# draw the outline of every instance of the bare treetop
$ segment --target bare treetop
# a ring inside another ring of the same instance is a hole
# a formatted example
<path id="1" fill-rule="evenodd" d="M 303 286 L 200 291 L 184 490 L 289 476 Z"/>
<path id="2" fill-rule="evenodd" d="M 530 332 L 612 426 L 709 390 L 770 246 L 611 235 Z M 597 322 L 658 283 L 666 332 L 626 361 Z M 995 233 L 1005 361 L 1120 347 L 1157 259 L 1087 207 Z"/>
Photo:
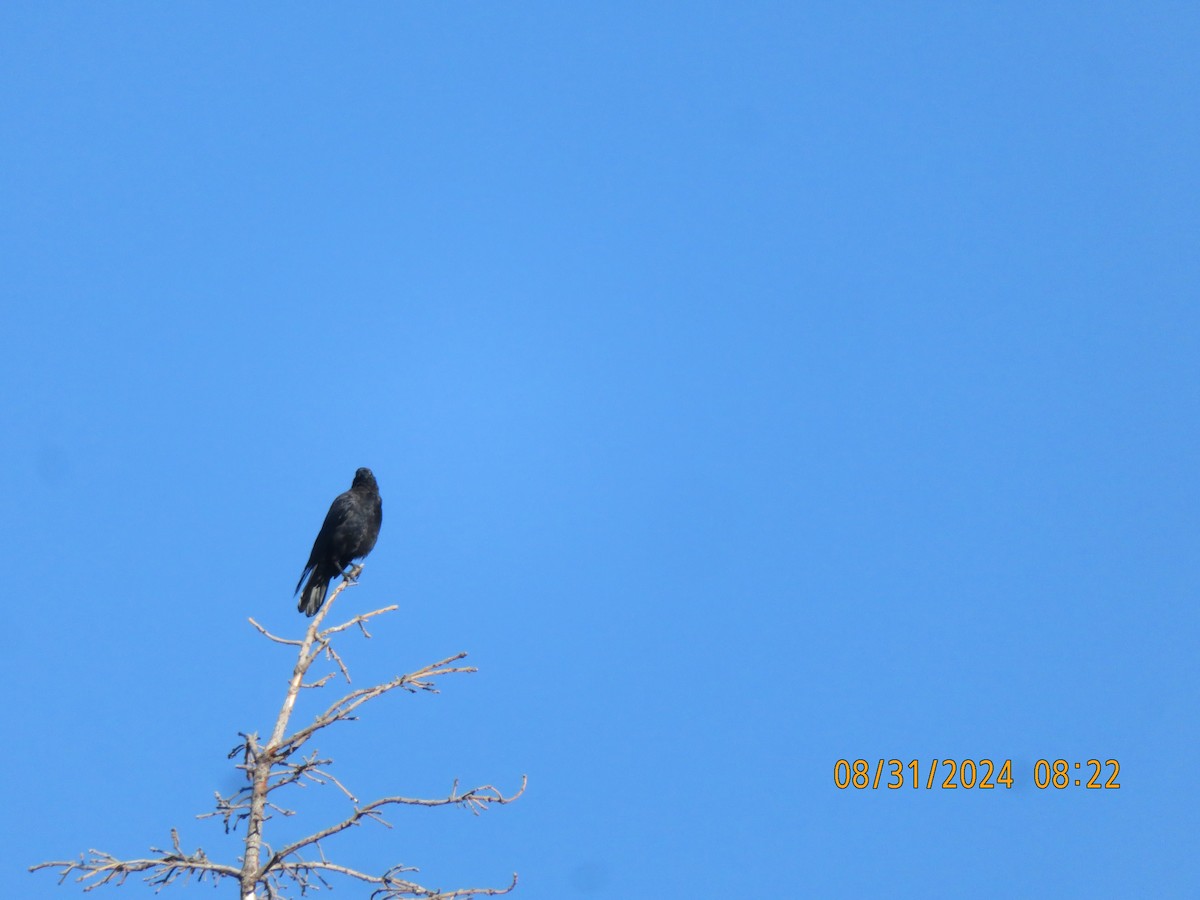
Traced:
<path id="1" fill-rule="evenodd" d="M 397 610 L 395 605 L 358 615 L 336 626 L 321 627 L 335 600 L 362 569 L 357 565 L 313 618 L 302 640 L 273 635 L 251 618 L 250 623 L 269 641 L 299 648 L 292 675 L 269 739 L 264 744 L 256 732 L 239 733 L 242 740 L 230 753 L 247 784 L 227 796 L 216 793 L 214 810 L 196 817 L 221 819 L 227 834 L 244 827 L 244 853 L 235 865 L 210 860 L 202 848 L 190 853 L 183 850 L 177 830 L 171 829 L 171 849 L 151 848 L 151 857 L 125 860 L 94 848 L 75 860 L 42 862 L 30 870 L 59 869 L 61 883 L 71 876 L 88 891 L 104 885 L 123 884 L 131 874 L 160 889 L 181 880 L 218 881 L 231 878 L 238 883 L 242 900 L 282 900 L 290 887 L 302 893 L 333 885 L 329 878 L 340 877 L 373 886 L 372 899 L 423 898 L 434 900 L 506 894 L 517 885 L 516 875 L 502 888 L 461 888 L 446 890 L 424 887 L 406 877 L 418 869 L 397 864 L 375 873 L 359 871 L 328 858 L 322 842 L 368 820 L 390 827 L 383 815 L 391 809 L 408 806 L 425 807 L 457 805 L 477 814 L 492 805 L 504 805 L 522 796 L 527 784 L 523 775 L 518 791 L 506 796 L 492 784 L 461 791 L 457 779 L 446 796 L 431 798 L 388 796 L 363 803 L 330 772 L 331 761 L 314 749 L 301 753 L 321 730 L 352 717 L 365 704 L 395 690 L 436 692 L 439 678 L 476 672 L 475 667 L 456 665 L 468 656 L 463 651 L 377 685 L 350 690 L 331 703 L 308 724 L 289 731 L 291 717 L 301 689 L 323 690 L 340 674 L 349 685 L 349 670 L 330 638 L 355 627 L 368 639 L 367 623 L 373 618 Z M 333 786 L 343 794 L 351 808 L 344 818 L 284 846 L 273 848 L 264 840 L 263 828 L 273 812 L 290 816 L 295 812 L 278 802 L 280 792 L 297 784 Z M 309 668 L 323 654 L 336 668 L 309 682 Z"/>

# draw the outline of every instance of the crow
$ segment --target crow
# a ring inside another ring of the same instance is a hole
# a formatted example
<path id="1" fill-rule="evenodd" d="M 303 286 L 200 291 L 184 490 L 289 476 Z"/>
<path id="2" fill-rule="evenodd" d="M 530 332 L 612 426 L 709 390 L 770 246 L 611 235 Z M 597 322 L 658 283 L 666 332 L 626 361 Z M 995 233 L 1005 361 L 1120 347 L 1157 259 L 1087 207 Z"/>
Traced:
<path id="1" fill-rule="evenodd" d="M 309 559 L 295 590 L 298 595 L 306 576 L 310 576 L 303 589 L 298 606 L 308 617 L 314 616 L 325 601 L 330 581 L 340 574 L 346 577 L 346 570 L 354 560 L 365 558 L 375 546 L 382 522 L 382 505 L 377 483 L 371 469 L 357 468 L 351 488 L 333 501 L 313 545 Z"/>

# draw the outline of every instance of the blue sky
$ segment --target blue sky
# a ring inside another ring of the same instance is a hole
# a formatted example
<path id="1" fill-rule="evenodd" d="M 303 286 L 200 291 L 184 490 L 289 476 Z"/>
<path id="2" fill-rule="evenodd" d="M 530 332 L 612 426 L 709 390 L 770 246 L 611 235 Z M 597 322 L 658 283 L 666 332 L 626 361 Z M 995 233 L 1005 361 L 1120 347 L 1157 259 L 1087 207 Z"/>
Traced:
<path id="1" fill-rule="evenodd" d="M 389 696 L 322 744 L 360 796 L 445 793 L 452 781 L 531 787 L 520 803 L 475 818 L 459 810 L 411 811 L 326 849 L 366 868 L 414 864 L 434 887 L 500 884 L 519 871 L 518 898 L 800 896 L 1197 896 L 1197 722 L 1200 286 L 1200 14 L 1188 4 L 125 4 L 21 3 L 0 9 L 4 435 L 0 472 L 8 563 L 4 893 L 36 900 L 78 895 L 26 865 L 96 847 L 135 857 L 179 827 L 184 847 L 237 855 L 217 825 L 192 819 L 233 782 L 226 756 L 239 731 L 269 728 L 292 662 L 245 622 L 299 634 L 292 590 L 328 504 L 363 464 L 375 469 L 385 503 L 384 531 L 343 612 L 400 604 L 370 642 L 343 642 L 358 684 L 467 650 L 480 670 L 432 696 Z M 832 780 L 837 759 L 1012 759 L 1012 790 L 837 790 Z M 1121 790 L 1036 789 L 1036 759 L 1119 759 Z M 345 810 L 311 790 L 295 801 L 316 824 Z"/>

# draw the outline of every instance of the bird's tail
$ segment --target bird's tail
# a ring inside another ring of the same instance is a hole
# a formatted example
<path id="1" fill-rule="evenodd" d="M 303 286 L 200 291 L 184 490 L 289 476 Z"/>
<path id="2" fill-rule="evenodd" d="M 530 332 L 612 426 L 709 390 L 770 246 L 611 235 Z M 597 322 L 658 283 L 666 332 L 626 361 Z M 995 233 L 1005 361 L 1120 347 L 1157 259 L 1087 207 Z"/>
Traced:
<path id="1" fill-rule="evenodd" d="M 330 576 L 323 572 L 320 566 L 316 566 L 300 594 L 298 610 L 304 612 L 307 617 L 311 617 L 316 614 L 325 601 L 330 581 Z"/>

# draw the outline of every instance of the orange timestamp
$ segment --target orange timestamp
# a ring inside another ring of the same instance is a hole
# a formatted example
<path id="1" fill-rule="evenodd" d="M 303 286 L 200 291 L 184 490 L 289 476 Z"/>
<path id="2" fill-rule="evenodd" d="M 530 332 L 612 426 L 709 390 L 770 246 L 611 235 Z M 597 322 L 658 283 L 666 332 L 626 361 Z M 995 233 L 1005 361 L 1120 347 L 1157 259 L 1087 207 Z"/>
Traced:
<path id="1" fill-rule="evenodd" d="M 838 759 L 834 766 L 834 783 L 837 788 L 876 789 L 884 787 L 895 791 L 909 785 L 913 789 L 980 789 L 1013 788 L 1012 759 L 1001 760 L 998 764 L 990 759 L 939 760 L 934 758 L 926 766 L 922 760 L 880 759 L 875 761 Z M 1119 789 L 1118 777 L 1121 764 L 1115 759 L 1077 761 L 1038 759 L 1033 768 L 1034 785 L 1040 789 L 1078 787 L 1089 789 Z"/>

